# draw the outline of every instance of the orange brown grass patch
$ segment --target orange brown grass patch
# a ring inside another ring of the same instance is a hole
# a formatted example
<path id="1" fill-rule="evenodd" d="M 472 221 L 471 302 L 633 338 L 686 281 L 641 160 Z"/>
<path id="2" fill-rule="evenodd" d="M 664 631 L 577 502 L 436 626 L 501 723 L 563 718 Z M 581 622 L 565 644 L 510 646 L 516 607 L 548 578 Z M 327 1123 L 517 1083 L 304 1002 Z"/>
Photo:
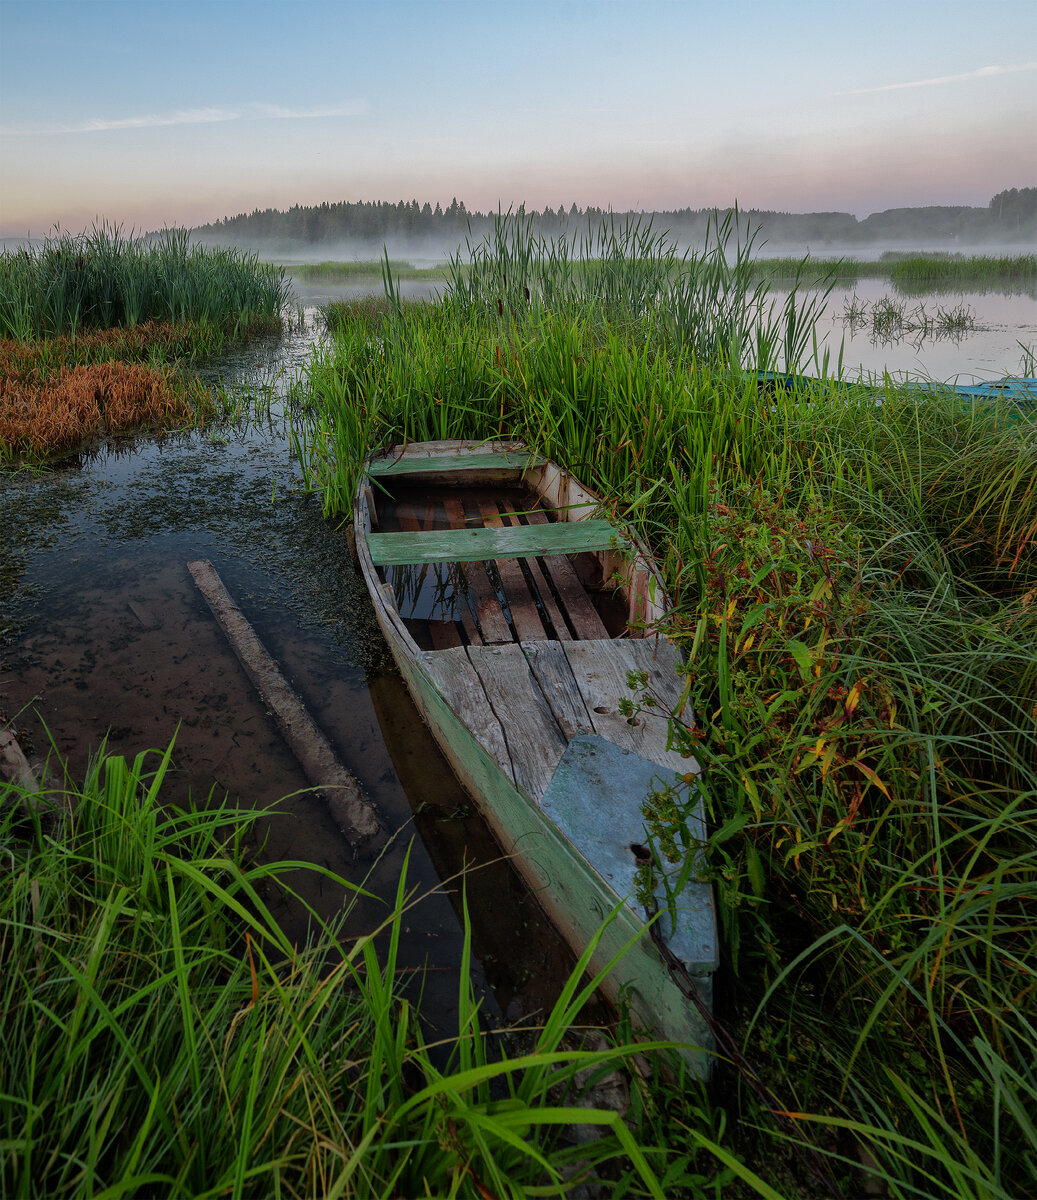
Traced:
<path id="1" fill-rule="evenodd" d="M 41 460 L 79 447 L 102 436 L 139 429 L 182 426 L 193 422 L 192 388 L 168 369 L 121 362 L 107 362 L 61 367 L 42 378 L 29 362 L 20 371 L 7 369 L 20 354 L 4 353 L 6 346 L 0 350 L 0 453 L 9 460 Z"/>
<path id="2" fill-rule="evenodd" d="M 42 379 L 59 367 L 111 361 L 146 362 L 157 355 L 160 359 L 189 358 L 198 351 L 206 352 L 217 347 L 218 335 L 211 330 L 186 322 L 162 322 L 150 321 L 134 326 L 81 332 L 74 336 L 59 336 L 27 341 L 0 338 L 0 376 L 15 375 L 26 381 Z"/>

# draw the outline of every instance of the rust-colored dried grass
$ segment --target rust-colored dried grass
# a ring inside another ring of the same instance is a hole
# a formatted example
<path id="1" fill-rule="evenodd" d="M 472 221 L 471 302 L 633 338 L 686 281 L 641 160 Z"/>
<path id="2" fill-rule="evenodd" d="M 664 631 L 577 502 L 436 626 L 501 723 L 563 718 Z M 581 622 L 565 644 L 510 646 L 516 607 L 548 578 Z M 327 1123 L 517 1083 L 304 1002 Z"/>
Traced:
<path id="1" fill-rule="evenodd" d="M 150 321 L 128 328 L 114 328 L 82 332 L 74 336 L 50 337 L 28 341 L 0 338 L 0 376 L 14 375 L 26 382 L 40 381 L 62 366 L 71 366 L 110 361 L 147 362 L 157 356 L 160 361 L 191 357 L 198 352 L 207 353 L 217 348 L 222 339 L 214 331 L 184 322 L 179 323 Z"/>
<path id="2" fill-rule="evenodd" d="M 31 363 L 23 363 L 22 371 L 10 369 L 26 349 L 13 342 L 0 346 L 0 449 L 8 460 L 42 460 L 77 448 L 102 436 L 136 429 L 185 425 L 193 420 L 187 386 L 169 370 L 132 363 L 108 362 L 61 367 L 41 380 Z"/>

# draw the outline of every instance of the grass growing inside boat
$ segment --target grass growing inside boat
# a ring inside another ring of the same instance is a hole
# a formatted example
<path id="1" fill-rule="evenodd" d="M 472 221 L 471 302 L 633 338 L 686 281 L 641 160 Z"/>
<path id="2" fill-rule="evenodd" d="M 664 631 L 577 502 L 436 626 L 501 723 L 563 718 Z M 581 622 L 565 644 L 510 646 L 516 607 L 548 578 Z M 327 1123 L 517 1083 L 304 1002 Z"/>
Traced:
<path id="1" fill-rule="evenodd" d="M 14 1196 L 337 1196 L 344 1197 L 560 1195 L 597 1175 L 618 1194 L 662 1197 L 688 1177 L 689 1154 L 668 1151 L 634 1109 L 629 1127 L 616 1111 L 576 1104 L 586 1087 L 645 1047 L 571 1048 L 565 1039 L 588 995 L 580 963 L 543 1026 L 527 1033 L 522 1052 L 490 1054 L 468 980 L 468 936 L 461 965 L 458 1034 L 445 1048 L 426 1045 L 417 1011 L 402 993 L 396 970 L 397 948 L 408 909 L 416 900 L 404 876 L 380 926 L 359 938 L 344 939 L 341 924 L 314 916 L 310 943 L 294 948 L 279 929 L 265 901 L 294 869 L 314 870 L 347 896 L 357 886 L 319 866 L 298 863 L 256 864 L 244 853 L 257 814 L 208 801 L 204 807 L 163 811 L 160 792 L 172 761 L 173 745 L 129 760 L 101 751 L 79 787 L 66 775 L 43 797 L 6 784 L 0 791 L 0 836 L 7 872 L 0 903 L 0 953 L 5 1055 L 0 1106 L 4 1193 Z M 575 1124 L 597 1136 L 576 1140 Z"/>
<path id="2" fill-rule="evenodd" d="M 892 1197 L 1011 1197 L 1037 1188 L 1034 954 L 1037 928 L 1026 912 L 1037 887 L 1037 440 L 1034 420 L 998 403 L 968 402 L 948 390 L 886 387 L 881 397 L 844 383 L 760 391 L 755 370 L 819 359 L 810 312 L 775 305 L 735 253 L 718 262 L 710 248 L 683 266 L 650 238 L 621 241 L 583 290 L 562 246 L 548 247 L 516 226 L 498 228 L 442 303 L 402 308 L 393 293 L 376 334 L 366 322 L 348 323 L 310 366 L 308 405 L 297 408 L 295 442 L 310 485 L 322 490 L 328 514 L 348 514 L 363 453 L 373 445 L 427 438 L 517 436 L 571 469 L 635 524 L 662 564 L 674 605 L 670 628 L 688 654 L 688 698 L 697 723 L 674 723 L 673 734 L 696 753 L 712 829 L 708 853 L 725 937 L 718 1012 L 731 1037 L 716 1096 L 733 1090 L 731 1151 L 784 1194 L 860 1196 L 865 1175 Z M 694 851 L 684 819 L 687 785 L 675 786 L 645 806 L 654 846 L 680 859 Z"/>

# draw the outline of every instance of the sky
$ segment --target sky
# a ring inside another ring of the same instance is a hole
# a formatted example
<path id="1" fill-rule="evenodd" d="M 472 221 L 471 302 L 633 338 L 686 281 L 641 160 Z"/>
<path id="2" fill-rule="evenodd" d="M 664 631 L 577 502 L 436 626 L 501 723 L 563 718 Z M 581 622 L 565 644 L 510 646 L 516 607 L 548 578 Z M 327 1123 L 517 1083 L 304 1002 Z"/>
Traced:
<path id="1" fill-rule="evenodd" d="M 338 201 L 414 199 L 447 205 L 454 196 L 479 212 L 517 204 L 652 210 L 725 206 L 799 212 L 845 210 L 862 217 L 887 208 L 938 204 L 984 205 L 1002 188 L 1037 185 L 1037 4 L 1032 0 L 776 0 L 523 0 L 277 0 L 0 0 L 0 236 L 44 235 L 56 226 L 75 233 L 104 221 L 130 232 L 203 223 L 240 212 Z"/>

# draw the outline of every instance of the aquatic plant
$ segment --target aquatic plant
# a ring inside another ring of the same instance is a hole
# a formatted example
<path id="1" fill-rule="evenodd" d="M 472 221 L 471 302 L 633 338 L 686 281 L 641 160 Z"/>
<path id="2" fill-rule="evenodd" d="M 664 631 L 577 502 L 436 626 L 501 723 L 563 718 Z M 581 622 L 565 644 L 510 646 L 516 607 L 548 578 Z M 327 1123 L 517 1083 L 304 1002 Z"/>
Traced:
<path id="1" fill-rule="evenodd" d="M 798 276 L 804 283 L 821 285 L 834 278 L 838 284 L 851 285 L 864 278 L 888 278 L 900 292 L 913 295 L 952 290 L 1026 290 L 1037 286 L 1037 255 L 981 256 L 892 252 L 884 255 L 880 260 L 859 260 L 855 258 L 827 258 L 822 256 L 757 258 L 754 264 L 754 272 L 778 284 Z"/>
<path id="2" fill-rule="evenodd" d="M 180 355 L 197 353 L 200 347 L 222 344 L 220 335 L 207 336 L 198 326 L 148 324 L 129 330 L 108 330 L 68 337 L 26 342 L 0 339 L 0 463 L 8 465 L 36 465 L 54 457 L 75 452 L 103 437 L 141 430 L 181 428 L 206 421 L 227 408 L 227 393 L 204 387 L 197 378 L 174 368 Z"/>
<path id="3" fill-rule="evenodd" d="M 170 229 L 152 239 L 122 235 L 120 228 L 104 224 L 87 234 L 56 233 L 40 244 L 0 253 L 0 336 L 26 340 L 45 335 L 76 335 L 84 330 L 137 325 L 147 321 L 200 322 L 239 333 L 259 321 L 278 322 L 291 292 L 283 270 L 237 249 L 207 248 L 190 244 L 186 230 Z"/>
<path id="4" fill-rule="evenodd" d="M 295 278 L 308 283 L 324 283 L 331 284 L 380 279 L 383 265 L 381 260 L 365 261 L 332 261 L 308 263 L 285 263 L 285 271 Z M 389 260 L 395 278 L 413 280 L 438 280 L 446 277 L 446 270 L 444 266 L 426 267 L 417 267 L 408 262 L 400 260 Z"/>
<path id="5" fill-rule="evenodd" d="M 900 257 L 888 264 L 889 276 L 897 287 L 910 292 L 989 287 L 1012 285 L 1031 288 L 1037 285 L 1037 254 L 1011 256 L 955 256 L 911 255 Z"/>

